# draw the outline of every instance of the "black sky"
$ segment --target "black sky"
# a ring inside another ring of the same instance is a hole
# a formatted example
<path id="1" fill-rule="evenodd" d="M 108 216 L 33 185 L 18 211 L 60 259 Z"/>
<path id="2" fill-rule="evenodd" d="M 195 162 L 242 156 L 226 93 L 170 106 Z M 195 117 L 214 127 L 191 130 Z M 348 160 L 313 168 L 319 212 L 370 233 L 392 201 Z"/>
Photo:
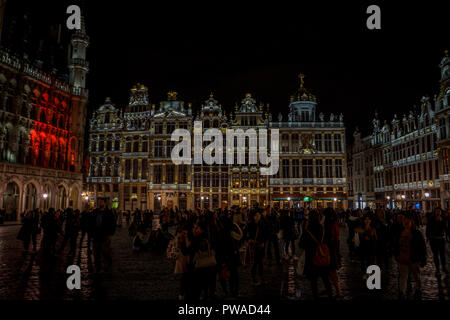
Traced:
<path id="1" fill-rule="evenodd" d="M 88 78 L 90 93 L 90 113 L 101 104 L 108 95 L 118 107 L 124 107 L 128 100 L 129 88 L 138 81 L 149 87 L 151 102 L 158 104 L 161 99 L 165 99 L 167 90 L 177 90 L 182 100 L 193 103 L 196 110 L 212 90 L 226 110 L 233 110 L 234 103 L 240 101 L 246 92 L 251 92 L 260 102 L 269 103 L 274 117 L 281 111 L 286 117 L 289 97 L 298 87 L 298 73 L 305 73 L 306 87 L 318 97 L 320 111 L 338 113 L 342 112 L 350 133 L 356 125 L 368 134 L 375 107 L 383 118 L 391 119 L 394 113 L 401 115 L 420 103 L 422 95 L 434 96 L 439 90 L 439 64 L 445 49 L 449 47 L 450 20 L 442 5 L 428 1 L 396 3 L 380 1 L 365 2 L 335 1 L 331 3 L 298 1 L 295 7 L 292 2 L 245 2 L 217 1 L 202 2 L 144 1 L 127 0 L 119 3 L 108 1 L 85 1 L 88 33 L 91 39 L 88 56 L 91 68 Z M 379 4 L 382 12 L 382 30 L 366 29 L 366 9 L 369 4 Z M 66 17 L 62 2 L 57 2 L 41 1 L 41 8 L 63 22 Z"/>

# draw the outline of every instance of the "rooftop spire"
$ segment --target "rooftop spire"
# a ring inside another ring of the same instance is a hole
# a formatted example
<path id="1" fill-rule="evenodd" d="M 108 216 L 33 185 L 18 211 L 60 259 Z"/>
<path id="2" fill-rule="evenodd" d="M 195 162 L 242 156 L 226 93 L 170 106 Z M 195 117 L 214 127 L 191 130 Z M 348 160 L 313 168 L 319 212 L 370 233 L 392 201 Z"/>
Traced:
<path id="1" fill-rule="evenodd" d="M 305 75 L 301 73 L 300 73 L 298 77 L 299 77 L 300 81 L 300 89 L 303 89 L 304 87 L 304 79 Z"/>

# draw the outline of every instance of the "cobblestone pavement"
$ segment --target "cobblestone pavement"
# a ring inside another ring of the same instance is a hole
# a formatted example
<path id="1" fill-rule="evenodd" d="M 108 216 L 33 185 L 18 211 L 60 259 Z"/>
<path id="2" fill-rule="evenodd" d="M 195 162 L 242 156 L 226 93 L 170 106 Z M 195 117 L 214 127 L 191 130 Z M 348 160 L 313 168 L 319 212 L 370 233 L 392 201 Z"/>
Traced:
<path id="1" fill-rule="evenodd" d="M 22 242 L 15 239 L 20 226 L 0 226 L 0 300 L 117 300 L 155 300 L 177 299 L 179 283 L 173 274 L 173 264 L 162 255 L 152 252 L 136 252 L 131 250 L 131 241 L 125 228 L 119 229 L 113 239 L 113 265 L 110 271 L 99 276 L 94 276 L 92 272 L 92 260 L 88 252 L 85 243 L 72 260 L 65 254 L 53 263 L 50 275 L 46 277 L 41 276 L 39 255 L 23 254 Z M 297 262 L 292 260 L 291 262 L 284 261 L 281 267 L 266 261 L 265 266 L 266 284 L 258 287 L 251 286 L 250 270 L 242 268 L 240 274 L 240 296 L 244 299 L 285 299 L 289 290 L 289 286 L 294 278 L 298 285 L 297 298 L 304 300 L 312 299 L 309 281 L 302 277 L 297 277 L 293 272 L 293 267 Z M 358 262 L 350 262 L 345 242 L 346 229 L 341 227 L 342 247 L 342 267 L 339 271 L 344 299 L 397 299 L 397 264 L 392 260 L 382 268 L 382 290 L 368 290 Z M 428 263 L 422 271 L 422 300 L 450 300 L 450 277 L 435 278 L 431 254 L 429 250 Z M 82 290 L 67 290 L 66 281 L 68 276 L 65 272 L 67 265 L 79 264 L 82 275 Z M 219 283 L 217 283 L 217 294 L 220 299 L 224 295 Z M 323 288 L 319 280 L 319 290 Z M 446 256 L 450 256 L 449 247 Z"/>

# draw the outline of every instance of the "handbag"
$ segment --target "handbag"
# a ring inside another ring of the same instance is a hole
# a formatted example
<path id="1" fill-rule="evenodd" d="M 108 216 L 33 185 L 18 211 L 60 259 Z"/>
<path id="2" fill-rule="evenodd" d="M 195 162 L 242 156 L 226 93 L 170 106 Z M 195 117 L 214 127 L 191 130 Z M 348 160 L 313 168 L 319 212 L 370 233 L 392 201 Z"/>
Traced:
<path id="1" fill-rule="evenodd" d="M 201 268 L 212 267 L 217 265 L 217 262 L 215 256 L 215 251 L 210 248 L 210 244 L 208 240 L 207 243 L 208 249 L 206 250 L 199 250 L 194 256 L 194 268 L 196 269 Z"/>
<path id="2" fill-rule="evenodd" d="M 173 260 L 177 260 L 180 254 L 180 250 L 177 244 L 178 239 L 176 237 L 169 242 L 166 252 L 166 255 L 168 259 Z"/>
<path id="3" fill-rule="evenodd" d="M 306 230 L 310 235 L 314 241 L 317 245 L 316 251 L 314 256 L 313 258 L 313 262 L 314 266 L 319 267 L 326 267 L 330 265 L 330 254 L 328 246 L 324 243 L 323 244 L 323 240 L 325 232 L 325 228 L 323 228 L 322 238 L 320 242 L 313 236 L 311 232 L 307 229 Z"/>

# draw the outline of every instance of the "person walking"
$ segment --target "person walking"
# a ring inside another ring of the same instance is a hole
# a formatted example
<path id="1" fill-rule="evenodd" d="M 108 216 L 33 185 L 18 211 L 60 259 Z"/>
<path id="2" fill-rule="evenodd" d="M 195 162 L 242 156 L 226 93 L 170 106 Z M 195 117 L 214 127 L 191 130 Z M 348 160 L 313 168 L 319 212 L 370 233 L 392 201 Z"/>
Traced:
<path id="1" fill-rule="evenodd" d="M 87 249 L 89 253 L 91 251 L 92 235 L 91 229 L 92 229 L 90 221 L 92 214 L 89 210 L 84 210 L 80 215 L 80 226 L 81 234 L 79 242 L 79 246 L 81 250 L 82 246 L 82 243 L 85 237 L 86 235 L 87 237 Z"/>
<path id="2" fill-rule="evenodd" d="M 40 233 L 39 224 L 39 213 L 37 209 L 30 211 L 26 212 L 23 216 L 23 222 L 22 226 L 19 231 L 18 240 L 23 240 L 24 251 L 27 252 L 31 241 L 33 245 L 33 252 L 36 252 L 36 242 L 37 234 Z"/>
<path id="3" fill-rule="evenodd" d="M 65 211 L 65 223 L 64 236 L 63 241 L 57 253 L 60 254 L 63 252 L 66 245 L 69 241 L 70 245 L 69 255 L 73 255 L 75 254 L 78 235 L 80 227 L 79 211 L 74 212 L 72 208 L 67 208 Z"/>
<path id="4" fill-rule="evenodd" d="M 415 293 L 415 298 L 420 299 L 421 295 L 421 288 L 420 267 L 425 267 L 427 259 L 426 245 L 422 233 L 418 229 L 411 213 L 407 213 L 402 220 L 402 226 L 395 237 L 394 244 L 394 255 L 398 265 L 399 273 L 399 299 L 405 299 L 407 294 L 407 287 L 409 275 L 411 274 L 415 281 L 416 288 Z"/>
<path id="5" fill-rule="evenodd" d="M 367 267 L 375 263 L 376 250 L 376 246 L 377 236 L 375 228 L 372 227 L 372 218 L 368 212 L 363 219 L 363 224 L 355 229 L 355 232 L 358 232 L 360 244 L 359 248 L 360 264 L 364 280 L 368 277 L 367 271 Z"/>
<path id="6" fill-rule="evenodd" d="M 280 224 L 278 218 L 275 213 L 275 212 L 267 208 L 266 223 L 267 240 L 266 243 L 266 255 L 269 260 L 272 260 L 273 255 L 272 252 L 272 247 L 273 249 L 275 261 L 277 265 L 281 265 L 280 258 L 280 247 L 278 235 L 280 231 Z"/>
<path id="7" fill-rule="evenodd" d="M 107 208 L 105 200 L 106 199 L 100 198 L 98 208 L 93 212 L 92 223 L 94 247 L 94 260 L 96 271 L 96 273 L 101 273 L 103 270 L 103 258 L 107 263 L 107 269 L 112 266 L 111 247 L 111 239 L 115 232 L 116 226 L 116 219 L 112 211 Z"/>
<path id="8" fill-rule="evenodd" d="M 253 264 L 251 270 L 253 284 L 257 286 L 261 285 L 264 281 L 263 265 L 264 253 L 264 245 L 266 241 L 265 231 L 264 226 L 261 221 L 261 215 L 259 211 L 256 211 L 251 217 L 251 221 L 247 225 L 246 232 L 246 236 L 250 250 L 253 250 Z M 259 280 L 256 279 L 257 272 L 259 276 Z"/>
<path id="9" fill-rule="evenodd" d="M 292 216 L 292 212 L 286 210 L 282 210 L 280 218 L 280 228 L 282 231 L 284 241 L 284 245 L 285 257 L 291 256 L 295 256 L 295 240 L 297 239 L 297 235 L 294 218 Z M 289 254 L 289 247 L 291 247 L 291 254 Z"/>
<path id="10" fill-rule="evenodd" d="M 341 263 L 340 246 L 340 241 L 339 218 L 335 211 L 331 208 L 326 208 L 324 212 L 325 218 L 324 224 L 326 237 L 325 242 L 328 245 L 330 254 L 329 279 L 336 291 L 337 297 L 342 297 L 342 292 L 339 277 L 337 272 L 340 268 Z"/>
<path id="11" fill-rule="evenodd" d="M 433 255 L 433 259 L 436 271 L 435 270 L 436 276 L 440 276 L 440 266 L 442 266 L 442 271 L 446 274 L 448 274 L 448 271 L 446 267 L 446 249 L 445 251 L 446 243 L 445 235 L 446 231 L 448 222 L 442 215 L 442 211 L 441 208 L 435 208 L 433 213 L 428 222 L 426 228 L 426 236 L 431 248 Z"/>
<path id="12" fill-rule="evenodd" d="M 50 208 L 46 213 L 44 213 L 41 219 L 41 225 L 43 232 L 43 236 L 41 240 L 41 248 L 43 257 L 48 258 L 54 256 L 56 252 L 56 245 L 59 234 L 63 235 L 62 229 L 59 224 L 56 215 L 54 208 Z"/>
<path id="13" fill-rule="evenodd" d="M 303 233 L 300 242 L 300 247 L 305 250 L 305 259 L 304 274 L 310 279 L 312 292 L 314 299 L 318 299 L 318 293 L 317 280 L 321 278 L 325 287 L 329 299 L 332 299 L 332 290 L 329 278 L 330 268 L 330 255 L 328 247 L 324 242 L 325 239 L 330 237 L 326 233 L 326 229 L 320 222 L 320 214 L 316 211 L 311 211 Z"/>

